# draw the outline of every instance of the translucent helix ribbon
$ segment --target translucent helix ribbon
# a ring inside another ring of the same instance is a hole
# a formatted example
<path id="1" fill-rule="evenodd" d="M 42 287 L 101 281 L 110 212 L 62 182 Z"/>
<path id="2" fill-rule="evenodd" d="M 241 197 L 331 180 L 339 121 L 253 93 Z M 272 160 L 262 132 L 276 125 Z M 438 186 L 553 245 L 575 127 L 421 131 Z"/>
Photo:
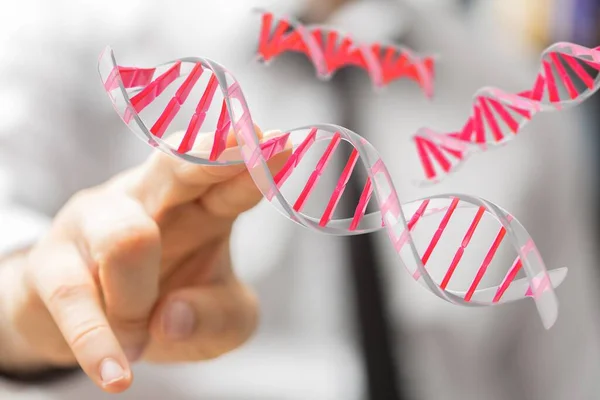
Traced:
<path id="1" fill-rule="evenodd" d="M 258 134 L 240 86 L 231 73 L 214 61 L 202 58 L 183 58 L 150 68 L 119 66 L 111 49 L 107 48 L 100 57 L 99 70 L 103 85 L 115 109 L 128 127 L 146 143 L 169 155 L 195 164 L 219 166 L 244 163 L 258 188 L 270 204 L 292 221 L 316 232 L 331 235 L 356 235 L 385 229 L 395 252 L 411 277 L 441 299 L 462 306 L 488 306 L 529 298 L 534 300 L 545 327 L 550 328 L 558 316 L 558 304 L 554 290 L 566 277 L 566 268 L 555 269 L 548 272 L 534 242 L 521 224 L 505 210 L 485 200 L 460 194 L 447 194 L 429 197 L 401 204 L 387 168 L 373 146 L 359 135 L 343 127 L 329 124 L 316 124 L 293 129 L 270 136 Z M 363 192 L 354 198 L 344 189 L 351 178 L 363 181 Z M 277 157 L 282 167 L 273 170 L 272 163 Z M 349 201 L 339 202 L 345 195 Z M 354 206 L 344 208 L 350 201 Z M 210 133 L 199 133 L 201 128 Z"/>
<path id="2" fill-rule="evenodd" d="M 531 89 L 515 94 L 492 87 L 484 87 L 477 91 L 474 97 L 471 115 L 460 131 L 443 133 L 427 128 L 421 128 L 414 136 L 414 140 L 425 177 L 424 183 L 436 183 L 457 169 L 471 154 L 492 149 L 510 142 L 538 112 L 544 111 L 561 110 L 581 103 L 595 93 L 600 86 L 600 47 L 590 49 L 571 43 L 561 42 L 552 45 L 543 52 L 541 59 L 541 66 Z"/>
<path id="3" fill-rule="evenodd" d="M 377 43 L 366 44 L 357 42 L 349 35 L 331 27 L 321 26 L 305 26 L 289 17 L 276 15 L 268 11 L 256 9 L 262 16 L 261 28 L 259 36 L 258 54 L 263 62 L 268 63 L 278 56 L 286 52 L 296 52 L 305 54 L 313 63 L 320 78 L 329 79 L 338 69 L 349 66 L 354 66 L 364 69 L 369 75 L 376 88 L 381 88 L 398 79 L 411 79 L 417 82 L 428 97 L 432 97 L 434 92 L 434 69 L 436 57 L 432 56 L 419 56 L 406 47 Z"/>

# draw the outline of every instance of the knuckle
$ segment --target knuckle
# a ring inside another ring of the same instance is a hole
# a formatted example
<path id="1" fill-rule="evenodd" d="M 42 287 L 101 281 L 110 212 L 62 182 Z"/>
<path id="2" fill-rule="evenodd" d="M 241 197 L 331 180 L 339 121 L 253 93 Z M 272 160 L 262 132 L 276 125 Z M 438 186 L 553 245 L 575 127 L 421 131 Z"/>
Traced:
<path id="1" fill-rule="evenodd" d="M 88 296 L 89 293 L 94 291 L 96 289 L 91 284 L 85 283 L 62 283 L 52 290 L 48 297 L 48 301 L 49 305 L 59 307 L 66 303 L 75 302 L 83 298 Z"/>
<path id="2" fill-rule="evenodd" d="M 111 330 L 109 326 L 106 324 L 90 322 L 86 322 L 81 324 L 74 330 L 74 334 L 70 335 L 66 339 L 69 346 L 73 351 L 93 345 L 93 344 L 99 336 L 106 334 L 110 334 Z"/>
<path id="3" fill-rule="evenodd" d="M 74 221 L 79 222 L 82 214 L 84 215 L 89 210 L 90 204 L 92 204 L 96 195 L 96 190 L 92 188 L 88 188 L 77 192 L 71 196 L 58 213 L 55 220 L 68 221 Z"/>
<path id="4" fill-rule="evenodd" d="M 149 218 L 133 218 L 123 219 L 104 234 L 104 237 L 100 239 L 101 245 L 99 246 L 102 250 L 99 253 L 98 257 L 102 259 L 101 261 L 108 262 L 118 259 L 124 255 L 130 256 L 141 255 L 147 255 L 157 251 L 160 246 L 161 237 L 158 225 Z"/>
<path id="5" fill-rule="evenodd" d="M 123 249 L 127 251 L 144 251 L 159 244 L 160 242 L 160 232 L 156 224 L 152 223 L 149 218 L 147 219 L 133 219 L 126 224 L 116 233 L 115 238 L 116 243 Z"/>

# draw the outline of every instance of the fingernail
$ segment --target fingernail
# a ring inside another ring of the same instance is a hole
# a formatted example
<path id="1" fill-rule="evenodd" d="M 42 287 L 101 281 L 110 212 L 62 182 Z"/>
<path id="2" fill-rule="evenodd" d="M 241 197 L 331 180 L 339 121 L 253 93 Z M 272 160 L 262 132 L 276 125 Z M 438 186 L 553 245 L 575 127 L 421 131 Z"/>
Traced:
<path id="1" fill-rule="evenodd" d="M 127 376 L 123 368 L 113 359 L 108 358 L 103 360 L 100 367 L 100 373 L 103 384 L 107 385 L 123 379 Z"/>
<path id="2" fill-rule="evenodd" d="M 143 352 L 143 347 L 141 346 L 134 346 L 132 347 L 124 348 L 124 352 L 129 362 L 132 363 L 136 362 L 140 359 Z"/>
<path id="3" fill-rule="evenodd" d="M 170 339 L 175 340 L 181 340 L 190 336 L 194 331 L 196 324 L 196 316 L 194 310 L 188 303 L 181 301 L 174 301 L 165 308 L 162 320 L 164 334 Z"/>

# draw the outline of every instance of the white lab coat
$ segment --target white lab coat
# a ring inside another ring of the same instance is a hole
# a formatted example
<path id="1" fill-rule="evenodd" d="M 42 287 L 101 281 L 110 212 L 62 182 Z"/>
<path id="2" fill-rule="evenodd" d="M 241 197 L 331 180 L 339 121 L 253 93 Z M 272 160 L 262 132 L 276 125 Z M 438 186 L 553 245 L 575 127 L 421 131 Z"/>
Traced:
<path id="1" fill-rule="evenodd" d="M 596 396 L 600 369 L 596 309 L 597 292 L 592 269 L 596 258 L 587 223 L 590 209 L 582 128 L 578 111 L 538 116 L 519 140 L 505 148 L 471 159 L 462 171 L 434 188 L 417 189 L 401 176 L 415 153 L 407 138 L 422 125 L 451 130 L 465 122 L 471 94 L 485 83 L 516 90 L 528 86 L 533 73 L 527 60 L 506 61 L 477 29 L 476 35 L 454 15 L 424 3 L 412 17 L 412 36 L 422 50 L 442 54 L 437 80 L 437 100 L 429 104 L 415 85 L 405 81 L 382 93 L 374 93 L 366 76 L 356 82 L 361 108 L 361 127 L 381 154 L 392 174 L 403 201 L 434 193 L 464 192 L 493 200 L 515 214 L 531 232 L 550 268 L 571 266 L 569 277 L 557 292 L 561 303 L 559 319 L 552 331 L 543 331 L 531 301 L 493 309 L 465 309 L 444 303 L 426 291 L 401 270 L 384 234 L 376 234 L 390 280 L 394 318 L 400 328 L 396 337 L 405 339 L 401 358 L 416 393 L 425 399 L 587 399 Z M 64 2 L 22 1 L 6 8 L 0 24 L 2 43 L 0 69 L 0 193 L 3 207 L 0 216 L 0 245 L 4 252 L 30 241 L 46 229 L 49 219 L 75 191 L 102 182 L 115 173 L 142 161 L 151 151 L 133 136 L 114 112 L 102 88 L 96 70 L 97 54 L 110 43 L 120 63 L 147 66 L 182 56 L 205 56 L 223 64 L 239 79 L 255 119 L 263 128 L 286 128 L 320 122 L 340 122 L 336 99 L 327 84 L 314 79 L 313 70 L 282 61 L 266 68 L 252 63 L 258 18 L 248 13 L 250 5 L 242 0 L 222 2 L 107 1 Z M 234 231 L 232 250 L 237 271 L 257 289 L 262 305 L 262 321 L 258 333 L 248 345 L 216 361 L 180 366 L 136 365 L 134 386 L 122 399 L 237 399 L 360 400 L 365 385 L 353 332 L 352 298 L 347 282 L 345 240 L 310 233 L 287 220 L 263 203 L 241 217 Z M 0 382 L 0 397 L 14 400 L 109 399 L 82 376 L 47 387 L 26 387 Z"/>

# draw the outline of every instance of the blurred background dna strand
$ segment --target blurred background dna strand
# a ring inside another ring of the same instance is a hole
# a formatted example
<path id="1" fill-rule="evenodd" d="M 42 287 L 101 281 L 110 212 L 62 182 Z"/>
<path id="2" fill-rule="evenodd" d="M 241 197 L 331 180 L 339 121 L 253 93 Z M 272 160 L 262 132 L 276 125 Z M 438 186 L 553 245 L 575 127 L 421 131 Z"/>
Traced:
<path id="1" fill-rule="evenodd" d="M 329 124 L 319 124 L 258 136 L 240 85 L 225 68 L 213 61 L 201 58 L 183 58 L 151 68 L 126 67 L 118 64 L 111 49 L 107 47 L 100 57 L 99 70 L 103 84 L 115 109 L 130 129 L 146 143 L 170 155 L 195 164 L 219 166 L 244 163 L 263 196 L 287 218 L 311 230 L 330 235 L 357 235 L 385 228 L 401 263 L 415 280 L 440 298 L 460 306 L 489 306 L 529 298 L 534 299 L 544 326 L 549 329 L 557 319 L 558 305 L 554 290 L 566 277 L 566 267 L 547 271 L 535 244 L 523 226 L 505 210 L 483 199 L 457 194 L 439 195 L 401 203 L 388 170 L 373 146 L 359 135 L 343 127 Z M 359 179 L 364 189 L 358 198 L 352 200 L 353 210 L 344 210 L 337 206 L 350 179 Z M 483 262 L 477 265 L 459 264 L 464 255 L 479 253 Z M 315 190 L 331 194 L 328 204 L 319 204 L 311 195 Z M 274 157 L 284 157 L 285 165 L 273 172 L 266 162 Z M 342 157 L 346 166 L 340 174 L 331 167 L 333 157 Z M 444 235 L 444 231 L 452 226 L 464 230 L 464 236 Z M 469 276 L 470 285 L 462 286 L 452 277 Z M 514 261 L 510 266 L 497 261 L 512 253 Z M 482 227 L 496 226 L 495 235 L 483 234 Z M 328 181 L 336 182 L 332 188 L 322 184 Z M 337 173 L 334 180 L 320 178 Z M 456 249 L 450 252 L 434 250 Z"/>
<path id="2" fill-rule="evenodd" d="M 255 11 L 261 14 L 261 27 L 259 37 L 258 54 L 261 61 L 267 63 L 283 53 L 294 52 L 302 53 L 311 60 L 317 72 L 317 76 L 322 79 L 329 79 L 341 68 L 352 66 L 364 69 L 370 77 L 374 86 L 379 90 L 397 79 L 411 79 L 418 83 L 428 98 L 434 95 L 435 56 L 420 56 L 407 47 L 376 42 L 368 44 L 357 41 L 350 35 L 332 27 L 317 25 L 306 26 L 291 18 L 261 9 Z"/>
<path id="3" fill-rule="evenodd" d="M 422 128 L 413 136 L 425 178 L 425 183 L 436 183 L 452 172 L 474 152 L 485 151 L 508 143 L 520 132 L 536 113 L 544 111 L 560 110 L 580 104 L 594 94 L 600 86 L 600 46 L 592 49 L 572 43 L 560 42 L 552 45 L 543 52 L 541 59 L 541 66 L 531 89 L 514 94 L 494 87 L 485 87 L 478 90 L 474 97 L 471 115 L 461 130 L 456 132 L 441 133 L 428 128 Z"/>

